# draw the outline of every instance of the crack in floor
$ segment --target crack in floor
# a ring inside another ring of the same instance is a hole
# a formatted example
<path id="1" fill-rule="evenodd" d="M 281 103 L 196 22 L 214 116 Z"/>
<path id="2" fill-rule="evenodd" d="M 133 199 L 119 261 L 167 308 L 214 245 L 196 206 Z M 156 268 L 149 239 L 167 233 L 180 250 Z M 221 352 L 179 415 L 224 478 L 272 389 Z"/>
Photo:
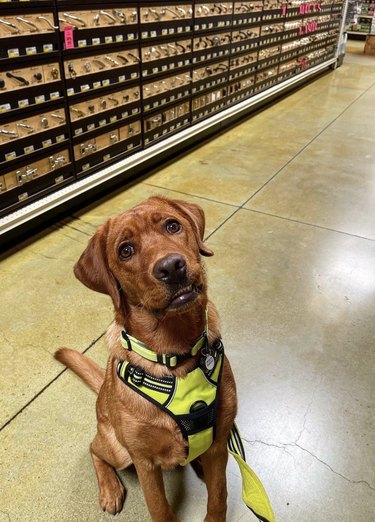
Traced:
<path id="1" fill-rule="evenodd" d="M 339 476 L 345 480 L 353 484 L 363 484 L 365 485 L 372 490 L 375 491 L 375 488 L 368 483 L 367 481 L 363 480 L 355 480 L 351 479 L 336 471 L 326 462 L 321 459 L 305 448 L 301 446 L 298 444 L 292 444 L 292 446 L 295 446 L 299 448 L 303 451 L 306 452 L 329 469 L 335 474 Z"/>
<path id="2" fill-rule="evenodd" d="M 256 440 L 249 440 L 243 437 L 243 440 L 250 444 L 254 444 L 258 443 L 266 446 L 284 450 L 288 447 L 292 447 L 293 448 L 298 447 L 302 451 L 307 453 L 319 462 L 325 466 L 332 472 L 342 478 L 346 481 L 352 484 L 362 484 L 366 486 L 373 491 L 375 491 L 375 488 L 365 480 L 361 479 L 362 480 L 354 480 L 349 478 L 333 469 L 331 465 L 321 459 L 313 453 L 307 449 L 295 442 L 291 443 L 281 443 L 281 445 L 270 443 L 265 442 L 258 439 Z M 288 451 L 287 453 L 292 456 Z"/>

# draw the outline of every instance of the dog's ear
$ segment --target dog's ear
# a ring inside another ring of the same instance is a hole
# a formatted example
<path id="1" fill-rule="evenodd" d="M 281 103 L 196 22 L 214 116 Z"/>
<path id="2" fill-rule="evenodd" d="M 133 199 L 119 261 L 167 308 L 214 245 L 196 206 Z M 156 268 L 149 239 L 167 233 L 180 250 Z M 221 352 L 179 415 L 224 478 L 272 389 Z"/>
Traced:
<path id="1" fill-rule="evenodd" d="M 204 256 L 211 256 L 215 253 L 203 243 L 204 234 L 205 228 L 205 215 L 203 209 L 199 206 L 193 203 L 183 201 L 179 200 L 168 200 L 175 208 L 177 208 L 182 215 L 187 218 L 191 225 L 194 232 L 199 249 L 200 254 Z"/>
<path id="2" fill-rule="evenodd" d="M 110 295 L 116 309 L 120 308 L 121 299 L 119 286 L 117 281 L 111 272 L 108 265 L 107 258 L 107 251 L 106 242 L 109 225 L 109 221 L 101 226 L 90 240 L 87 247 L 74 267 L 74 273 L 78 280 L 82 282 L 84 285 L 93 290 L 105 294 Z"/>

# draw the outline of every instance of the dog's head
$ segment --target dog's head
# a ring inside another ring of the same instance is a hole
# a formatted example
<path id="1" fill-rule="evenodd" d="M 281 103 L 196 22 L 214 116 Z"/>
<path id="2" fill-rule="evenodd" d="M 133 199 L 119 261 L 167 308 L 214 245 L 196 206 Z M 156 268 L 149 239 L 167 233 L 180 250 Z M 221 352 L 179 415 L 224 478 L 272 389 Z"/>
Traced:
<path id="1" fill-rule="evenodd" d="M 74 268 L 75 275 L 84 284 L 91 289 L 111 296 L 116 310 L 120 310 L 122 299 L 130 306 L 141 306 L 154 313 L 167 312 L 175 312 L 188 309 L 204 298 L 206 291 L 205 275 L 199 255 L 210 256 L 214 253 L 203 244 L 205 221 L 203 210 L 195 204 L 155 196 L 120 215 L 110 219 L 97 230 Z"/>

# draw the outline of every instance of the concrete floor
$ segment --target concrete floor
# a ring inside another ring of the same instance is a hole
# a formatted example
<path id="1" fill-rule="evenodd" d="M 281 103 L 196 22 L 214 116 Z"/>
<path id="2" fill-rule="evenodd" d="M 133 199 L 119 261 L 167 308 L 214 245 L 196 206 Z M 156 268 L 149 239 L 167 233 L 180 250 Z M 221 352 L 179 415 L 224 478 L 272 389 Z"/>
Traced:
<path id="1" fill-rule="evenodd" d="M 87 448 L 95 432 L 95 396 L 51 357 L 60 345 L 75 347 L 105 365 L 107 351 L 102 337 L 112 317 L 110 300 L 85 288 L 73 277 L 72 268 L 96 227 L 103 221 L 156 192 L 197 202 L 206 210 L 208 244 L 217 255 L 207 260 L 211 296 L 222 316 L 223 336 L 237 381 L 240 404 L 238 422 L 244 437 L 248 460 L 265 484 L 279 522 L 369 522 L 375 519 L 374 383 L 375 293 L 375 57 L 349 54 L 344 65 L 136 184 L 59 223 L 10 252 L 2 259 L 0 402 L 0 521 L 110 521 L 113 517 L 99 510 L 96 480 Z M 183 522 L 199 522 L 205 517 L 205 487 L 188 468 L 165 474 L 168 494 Z M 143 522 L 149 520 L 135 473 L 130 471 L 121 473 L 129 493 L 120 520 Z M 256 520 L 241 502 L 238 470 L 232 461 L 228 470 L 229 494 L 228 522 Z"/>

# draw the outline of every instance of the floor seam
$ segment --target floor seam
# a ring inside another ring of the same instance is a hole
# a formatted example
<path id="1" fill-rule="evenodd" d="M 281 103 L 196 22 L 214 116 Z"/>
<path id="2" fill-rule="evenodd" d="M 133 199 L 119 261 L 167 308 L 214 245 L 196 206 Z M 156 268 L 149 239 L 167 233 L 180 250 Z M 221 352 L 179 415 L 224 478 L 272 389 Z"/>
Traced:
<path id="1" fill-rule="evenodd" d="M 324 226 L 299 220 L 278 215 L 254 209 L 248 208 L 242 208 L 237 210 L 243 210 L 251 212 L 257 213 L 278 219 L 279 219 L 312 227 L 337 233 L 373 242 L 375 242 L 375 239 L 370 238 L 356 234 L 339 230 Z"/>
<path id="2" fill-rule="evenodd" d="M 41 390 L 37 393 L 18 411 L 0 427 L 0 432 L 2 431 L 9 425 L 25 410 L 46 390 L 66 372 L 68 368 L 64 368 L 61 372 L 56 375 L 53 379 L 43 386 Z M 96 339 L 91 342 L 89 346 L 80 353 L 85 354 L 105 335 L 106 331 L 105 331 Z"/>
<path id="3" fill-rule="evenodd" d="M 205 241 L 206 241 L 212 237 L 222 226 L 226 223 L 240 210 L 241 210 L 241 207 L 238 207 L 233 213 L 224 220 L 221 224 L 216 227 L 216 229 L 211 232 L 204 240 Z"/>
<path id="4" fill-rule="evenodd" d="M 236 208 L 240 208 L 240 205 L 238 205 L 213 199 L 203 196 L 185 192 L 161 186 L 150 183 L 143 182 L 144 186 L 145 185 L 170 191 L 170 192 L 174 192 L 188 196 L 196 197 L 196 198 L 211 202 L 220 204 Z"/>
<path id="5" fill-rule="evenodd" d="M 319 137 L 334 123 L 355 103 L 371 89 L 375 85 L 375 81 L 365 90 L 353 100 L 350 104 L 346 106 L 344 110 L 332 120 L 319 132 L 304 146 L 273 175 L 258 189 L 246 200 L 242 206 L 246 204 L 268 185 L 272 181 L 291 163 L 304 151 Z"/>

